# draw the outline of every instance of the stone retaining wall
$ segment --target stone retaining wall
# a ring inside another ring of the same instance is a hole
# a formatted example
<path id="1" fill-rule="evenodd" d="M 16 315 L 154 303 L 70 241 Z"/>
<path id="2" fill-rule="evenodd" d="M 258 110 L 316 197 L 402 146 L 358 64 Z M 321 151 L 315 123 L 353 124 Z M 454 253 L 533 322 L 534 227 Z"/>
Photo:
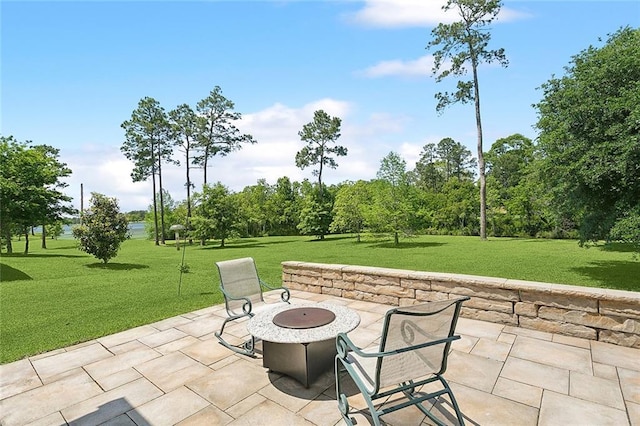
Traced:
<path id="1" fill-rule="evenodd" d="M 283 263 L 283 285 L 293 289 L 397 306 L 405 306 L 424 302 L 463 296 L 471 297 L 463 306 L 461 313 L 463 317 L 611 343 L 629 347 L 640 348 L 640 293 L 635 292 L 603 289 L 476 276 L 345 265 L 311 263 L 288 261 Z"/>

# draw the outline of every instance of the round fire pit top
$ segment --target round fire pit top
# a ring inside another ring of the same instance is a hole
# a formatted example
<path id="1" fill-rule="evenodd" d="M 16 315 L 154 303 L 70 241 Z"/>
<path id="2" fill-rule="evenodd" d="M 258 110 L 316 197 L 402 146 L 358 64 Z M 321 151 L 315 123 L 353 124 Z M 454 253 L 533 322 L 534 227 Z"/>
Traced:
<path id="1" fill-rule="evenodd" d="M 275 343 L 307 343 L 323 341 L 329 339 L 335 339 L 338 333 L 347 333 L 356 328 L 360 322 L 360 318 L 357 312 L 347 307 L 330 302 L 310 303 L 303 300 L 293 305 L 289 304 L 282 304 L 259 312 L 247 322 L 247 331 L 256 338 Z M 317 308 L 331 311 L 335 316 L 334 320 L 324 325 L 310 328 L 288 328 L 279 326 L 274 323 L 274 317 L 282 312 L 299 309 L 300 308 Z"/>
<path id="2" fill-rule="evenodd" d="M 327 309 L 312 307 L 301 307 L 283 311 L 273 317 L 273 323 L 278 326 L 293 329 L 306 329 L 318 327 L 328 324 L 334 321 L 336 317 L 335 313 Z"/>

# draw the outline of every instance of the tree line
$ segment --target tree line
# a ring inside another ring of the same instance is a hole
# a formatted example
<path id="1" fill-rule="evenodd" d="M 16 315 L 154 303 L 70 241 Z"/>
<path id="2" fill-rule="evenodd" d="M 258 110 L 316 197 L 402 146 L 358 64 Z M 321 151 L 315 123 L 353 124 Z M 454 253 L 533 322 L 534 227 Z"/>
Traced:
<path id="1" fill-rule="evenodd" d="M 211 239 L 220 240 L 221 246 L 229 238 L 274 235 L 311 235 L 320 238 L 331 233 L 353 233 L 359 241 L 361 233 L 391 234 L 397 244 L 402 236 L 426 234 L 479 235 L 479 192 L 475 172 L 476 160 L 462 144 L 450 138 L 444 138 L 437 144 L 426 144 L 414 169 L 408 169 L 406 162 L 397 152 L 391 152 L 381 160 L 375 179 L 343 182 L 332 186 L 305 179 L 299 183 L 284 175 L 273 185 L 262 179 L 238 192 L 231 191 L 221 182 L 205 186 L 193 195 L 194 205 L 190 235 L 203 243 Z M 574 223 L 556 220 L 541 186 L 535 184 L 535 152 L 533 142 L 519 133 L 495 142 L 487 153 L 488 209 L 489 234 L 495 236 L 569 237 L 577 235 Z M 187 202 L 175 202 L 170 194 L 164 193 L 167 223 L 164 229 L 165 238 L 171 238 L 170 224 L 187 222 Z M 148 214 L 149 230 L 153 236 L 152 214 Z"/>

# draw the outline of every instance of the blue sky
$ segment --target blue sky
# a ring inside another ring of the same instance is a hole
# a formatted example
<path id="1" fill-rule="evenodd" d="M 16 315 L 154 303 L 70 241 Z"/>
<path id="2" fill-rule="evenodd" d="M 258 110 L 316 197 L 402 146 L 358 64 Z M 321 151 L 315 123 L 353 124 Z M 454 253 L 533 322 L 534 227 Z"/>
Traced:
<path id="1" fill-rule="evenodd" d="M 413 168 L 423 146 L 450 137 L 468 147 L 476 157 L 475 117 L 472 105 L 455 105 L 440 115 L 435 112 L 434 93 L 452 89 L 456 80 L 436 84 L 431 74 L 432 60 L 426 46 L 436 23 L 456 19 L 441 13 L 442 0 L 282 1 L 204 1 L 182 2 L 150 1 L 1 1 L 1 134 L 60 148 L 60 157 L 73 171 L 67 190 L 79 208 L 80 183 L 84 184 L 86 199 L 92 191 L 119 198 L 121 210 L 146 209 L 151 199 L 151 182 L 131 183 L 131 166 L 119 150 L 125 135 L 119 124 L 128 119 L 142 97 L 154 97 L 168 111 L 185 102 L 193 106 L 217 85 L 244 117 L 237 127 L 255 136 L 259 143 L 213 161 L 208 174 L 210 182 L 220 181 L 236 192 L 262 178 L 274 185 L 278 177 L 289 176 L 292 180 L 313 179 L 310 169 L 296 169 L 294 155 L 303 145 L 297 134 L 304 124 L 312 120 L 314 110 L 322 109 L 342 119 L 342 135 L 338 143 L 347 147 L 349 155 L 338 159 L 339 167 L 322 174 L 327 183 L 374 178 L 383 157 L 393 150 L 406 158 L 408 170 Z M 485 151 L 498 139 L 518 132 L 535 140 L 536 111 L 531 105 L 540 101 L 542 93 L 537 88 L 553 76 L 562 76 L 572 57 L 591 45 L 596 46 L 622 26 L 640 27 L 640 2 L 634 1 L 505 1 L 492 31 L 491 48 L 505 48 L 510 67 L 482 66 L 479 71 Z M 183 168 L 168 168 L 163 182 L 175 200 L 185 199 Z M 196 186 L 202 185 L 201 173 L 195 173 Z"/>

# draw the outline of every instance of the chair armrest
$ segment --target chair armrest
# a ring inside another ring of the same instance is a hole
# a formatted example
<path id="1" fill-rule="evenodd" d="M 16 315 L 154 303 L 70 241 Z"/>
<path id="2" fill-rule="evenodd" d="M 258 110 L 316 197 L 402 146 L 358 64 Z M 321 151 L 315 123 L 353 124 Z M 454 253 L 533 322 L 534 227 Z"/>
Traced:
<path id="1" fill-rule="evenodd" d="M 364 357 L 373 356 L 369 353 L 364 352 L 348 337 L 346 333 L 338 333 L 336 340 L 337 357 L 342 359 L 346 359 L 349 352 L 354 352 L 359 355 Z"/>
<path id="2" fill-rule="evenodd" d="M 226 300 L 244 300 L 244 303 L 242 307 L 243 312 L 247 315 L 251 315 L 252 309 L 252 303 L 250 299 L 246 297 L 234 297 L 230 295 L 226 292 L 222 286 L 219 287 L 224 296 Z"/>
<path id="3" fill-rule="evenodd" d="M 288 302 L 290 298 L 290 293 L 289 289 L 283 286 L 281 287 L 273 287 L 268 284 L 260 279 L 259 280 L 260 286 L 267 290 L 282 290 L 282 292 L 280 295 L 282 301 L 288 303 Z"/>
<path id="4" fill-rule="evenodd" d="M 336 342 L 337 356 L 345 360 L 349 351 L 351 351 L 360 357 L 369 358 L 378 358 L 386 356 L 396 355 L 405 352 L 454 341 L 460 339 L 460 336 L 453 336 L 446 338 L 428 342 L 414 346 L 410 346 L 391 351 L 379 352 L 364 352 L 361 348 L 357 347 L 345 333 L 339 333 L 336 338 Z"/>

